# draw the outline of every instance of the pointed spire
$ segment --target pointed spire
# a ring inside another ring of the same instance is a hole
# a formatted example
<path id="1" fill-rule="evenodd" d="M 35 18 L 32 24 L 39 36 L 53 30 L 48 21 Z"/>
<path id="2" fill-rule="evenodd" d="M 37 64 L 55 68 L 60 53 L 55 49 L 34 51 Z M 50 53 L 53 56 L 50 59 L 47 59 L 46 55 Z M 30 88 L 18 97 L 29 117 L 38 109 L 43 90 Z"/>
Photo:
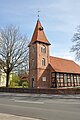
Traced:
<path id="1" fill-rule="evenodd" d="M 46 37 L 42 26 L 39 19 L 38 18 L 37 22 L 33 35 L 30 43 L 29 46 L 34 43 L 37 42 L 46 43 L 44 44 L 50 45 L 50 44 Z"/>

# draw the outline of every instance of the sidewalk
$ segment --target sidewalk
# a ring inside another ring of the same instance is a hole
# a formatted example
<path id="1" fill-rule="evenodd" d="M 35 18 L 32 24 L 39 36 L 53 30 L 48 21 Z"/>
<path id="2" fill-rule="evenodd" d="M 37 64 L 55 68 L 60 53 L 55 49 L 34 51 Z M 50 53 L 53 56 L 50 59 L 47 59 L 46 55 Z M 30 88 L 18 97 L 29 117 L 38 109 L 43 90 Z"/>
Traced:
<path id="1" fill-rule="evenodd" d="M 80 99 L 80 94 L 68 95 L 69 94 L 65 95 L 49 94 L 37 94 L 23 93 L 10 93 L 4 92 L 0 92 L 0 95 L 5 96 L 11 96 L 15 97 L 13 96 L 18 97 L 24 97 L 37 98 L 43 98 L 48 99 L 46 98 L 53 99 Z"/>
<path id="2" fill-rule="evenodd" d="M 26 117 L 19 116 L 7 114 L 0 113 L 0 120 L 41 120 L 39 119 L 38 119 Z"/>

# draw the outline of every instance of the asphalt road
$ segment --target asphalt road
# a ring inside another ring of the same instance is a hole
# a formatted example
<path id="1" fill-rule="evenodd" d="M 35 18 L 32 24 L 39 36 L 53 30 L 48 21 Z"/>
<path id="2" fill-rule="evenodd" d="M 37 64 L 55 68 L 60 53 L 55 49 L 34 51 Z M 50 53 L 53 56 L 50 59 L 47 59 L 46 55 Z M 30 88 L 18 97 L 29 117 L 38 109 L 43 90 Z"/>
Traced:
<path id="1" fill-rule="evenodd" d="M 42 120 L 80 120 L 80 101 L 79 97 L 78 99 L 69 99 L 62 97 L 64 98 L 58 97 L 59 98 L 53 97 L 42 97 L 31 95 L 30 96 L 26 94 L 8 94 L 0 93 L 0 113 L 4 113 L 16 115 L 21 116 L 27 117 L 38 118 Z"/>

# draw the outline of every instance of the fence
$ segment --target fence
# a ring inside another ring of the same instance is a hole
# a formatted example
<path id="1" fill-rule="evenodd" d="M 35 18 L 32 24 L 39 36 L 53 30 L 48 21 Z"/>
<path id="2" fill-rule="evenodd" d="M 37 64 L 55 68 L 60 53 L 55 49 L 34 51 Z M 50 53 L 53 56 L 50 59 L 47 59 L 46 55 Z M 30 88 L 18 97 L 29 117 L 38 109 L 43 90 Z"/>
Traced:
<path id="1" fill-rule="evenodd" d="M 80 94 L 80 89 L 78 88 L 57 88 L 43 89 L 38 88 L 40 89 L 33 89 L 19 88 L 7 88 L 1 87 L 0 90 L 0 92 L 4 92 L 17 93 L 29 93 L 42 94 L 63 94 L 61 95 L 66 94 Z"/>

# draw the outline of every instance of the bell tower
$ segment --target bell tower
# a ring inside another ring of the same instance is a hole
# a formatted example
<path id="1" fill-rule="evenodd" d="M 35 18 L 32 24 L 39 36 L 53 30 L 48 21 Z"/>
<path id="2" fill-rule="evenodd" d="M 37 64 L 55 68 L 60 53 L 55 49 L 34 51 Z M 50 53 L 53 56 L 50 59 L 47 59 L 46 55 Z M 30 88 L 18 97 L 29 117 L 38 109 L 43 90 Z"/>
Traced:
<path id="1" fill-rule="evenodd" d="M 32 38 L 30 43 L 29 44 L 29 75 L 30 87 L 33 88 L 48 88 L 50 85 L 50 77 L 49 62 L 49 46 L 50 44 L 45 35 L 44 30 L 44 29 L 41 24 L 39 19 L 38 18 L 37 22 Z"/>

